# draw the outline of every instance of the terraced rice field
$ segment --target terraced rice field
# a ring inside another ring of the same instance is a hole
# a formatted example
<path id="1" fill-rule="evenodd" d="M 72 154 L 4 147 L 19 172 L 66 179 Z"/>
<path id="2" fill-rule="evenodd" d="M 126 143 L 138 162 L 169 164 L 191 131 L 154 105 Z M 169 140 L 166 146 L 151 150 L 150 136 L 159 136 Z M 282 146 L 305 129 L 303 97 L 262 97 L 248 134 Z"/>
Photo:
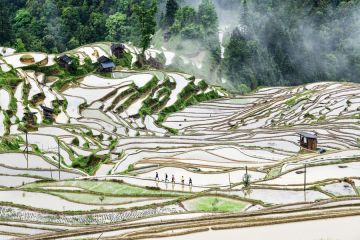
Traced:
<path id="1" fill-rule="evenodd" d="M 294 87 L 264 88 L 245 96 L 231 95 L 220 87 L 207 85 L 204 81 L 180 72 L 169 72 L 155 69 L 139 70 L 133 67 L 117 67 L 112 74 L 101 74 L 95 71 L 78 77 L 59 88 L 59 82 L 65 81 L 47 71 L 47 67 L 58 67 L 54 56 L 41 53 L 29 53 L 34 59 L 34 63 L 22 63 L 19 58 L 23 55 L 8 48 L 0 59 L 1 71 L 12 73 L 19 79 L 16 85 L 0 87 L 0 239 L 97 239 L 101 233 L 105 239 L 146 239 L 198 232 L 198 238 L 220 233 L 226 229 L 311 220 L 319 221 L 323 218 L 348 217 L 358 219 L 360 202 L 359 194 L 360 184 L 359 146 L 360 132 L 360 84 L 326 82 Z M 111 56 L 110 43 L 98 43 L 70 51 L 84 65 L 88 56 L 95 65 L 99 56 Z M 317 133 L 319 151 L 306 151 L 300 147 L 298 131 Z M 168 66 L 175 56 L 165 50 L 150 49 L 146 53 L 146 59 L 162 58 Z M 132 65 L 136 63 L 139 50 L 126 43 L 126 52 Z M 30 112 L 34 113 L 34 127 L 26 130 L 24 115 Z M 47 121 L 41 106 L 55 109 L 54 121 Z M 230 233 L 251 232 L 245 230 L 226 230 Z M 305 163 L 306 167 L 306 185 L 304 189 Z M 266 226 L 261 229 L 266 234 Z M 190 235 L 178 239 L 188 239 Z"/>

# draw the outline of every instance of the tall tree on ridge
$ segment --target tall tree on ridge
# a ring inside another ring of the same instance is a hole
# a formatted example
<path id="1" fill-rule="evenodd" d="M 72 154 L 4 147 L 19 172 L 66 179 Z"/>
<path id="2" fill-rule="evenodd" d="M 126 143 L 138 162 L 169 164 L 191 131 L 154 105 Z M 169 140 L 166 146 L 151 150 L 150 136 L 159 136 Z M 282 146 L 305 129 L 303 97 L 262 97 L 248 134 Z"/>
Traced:
<path id="1" fill-rule="evenodd" d="M 140 25 L 141 40 L 140 43 L 142 50 L 143 55 L 148 47 L 149 49 L 153 34 L 155 33 L 157 23 L 156 23 L 155 19 L 155 15 L 157 11 L 157 2 L 156 0 L 152 0 L 151 4 L 150 5 L 144 0 L 142 0 L 139 4 L 135 5 L 134 9 L 133 9 L 135 14 L 137 15 Z"/>
<path id="2" fill-rule="evenodd" d="M 170 27 L 174 24 L 175 18 L 176 13 L 179 8 L 179 6 L 176 0 L 168 0 L 166 6 L 165 23 L 165 27 Z"/>
<path id="3" fill-rule="evenodd" d="M 9 43 L 12 39 L 12 29 L 10 21 L 9 11 L 10 11 L 8 4 L 6 0 L 0 0 L 0 44 L 4 44 Z"/>
<path id="4" fill-rule="evenodd" d="M 248 7 L 247 0 L 243 0 L 242 5 L 242 10 L 240 16 L 240 24 L 241 24 L 243 29 L 242 29 L 244 33 L 247 33 L 249 30 L 249 11 Z"/>
<path id="5" fill-rule="evenodd" d="M 198 14 L 198 18 L 199 22 L 202 26 L 205 31 L 205 33 L 218 33 L 218 18 L 216 10 L 214 5 L 212 1 L 210 0 L 202 0 L 201 4 L 199 5 Z"/>
<path id="6" fill-rule="evenodd" d="M 111 41 L 125 41 L 126 38 L 129 34 L 130 29 L 129 28 L 126 23 L 126 15 L 121 13 L 122 12 L 118 12 L 113 15 L 109 16 L 109 17 L 106 21 L 106 27 L 108 31 L 108 34 L 107 39 Z"/>
<path id="7" fill-rule="evenodd" d="M 237 28 L 235 28 L 232 34 L 228 45 L 225 51 L 223 63 L 224 65 L 224 72 L 233 83 L 239 92 L 245 93 L 251 89 L 255 89 L 258 85 L 258 82 L 256 77 L 256 73 L 253 68 L 254 57 L 258 56 L 257 55 L 257 45 L 255 41 L 248 41 L 243 35 L 241 31 Z"/>

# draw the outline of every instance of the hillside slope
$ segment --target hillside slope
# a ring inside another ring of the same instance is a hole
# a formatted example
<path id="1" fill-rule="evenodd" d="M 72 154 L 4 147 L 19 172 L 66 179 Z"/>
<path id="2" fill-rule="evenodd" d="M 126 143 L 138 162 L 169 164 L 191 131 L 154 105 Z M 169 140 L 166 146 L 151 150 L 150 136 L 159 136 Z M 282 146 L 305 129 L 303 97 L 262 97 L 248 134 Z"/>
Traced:
<path id="1" fill-rule="evenodd" d="M 66 141 L 61 139 L 64 144 L 63 149 L 71 154 L 62 155 L 63 164 L 71 167 L 76 159 L 93 155 L 106 155 L 110 146 L 115 144 L 120 137 L 150 136 L 163 136 L 176 133 L 176 129 L 163 126 L 162 122 L 171 114 L 196 103 L 224 96 L 228 93 L 218 87 L 209 86 L 205 81 L 183 73 L 171 73 L 153 69 L 145 70 L 133 70 L 133 66 L 137 63 L 139 50 L 127 44 L 124 57 L 116 62 L 119 66 L 113 73 L 100 73 L 96 71 L 98 58 L 102 56 L 114 58 L 111 54 L 110 44 L 100 43 L 79 48 L 66 53 L 79 61 L 79 65 L 76 71 L 69 71 L 59 66 L 55 60 L 57 56 L 40 53 L 21 53 L 15 54 L 9 49 L 7 54 L 0 60 L 4 85 L 0 90 L 1 102 L 0 136 L 8 136 L 21 135 L 27 128 L 25 119 L 28 112 L 35 113 L 35 122 L 30 137 L 30 142 L 38 151 L 48 152 L 56 148 L 56 141 L 66 130 L 71 137 Z M 59 136 L 53 131 L 54 145 L 44 147 L 42 142 L 32 142 L 32 136 L 41 131 L 42 128 L 59 129 Z M 155 50 L 150 50 L 145 53 L 147 60 L 154 62 L 158 61 L 159 55 Z M 54 120 L 44 118 L 42 107 L 51 108 L 54 112 Z M 33 60 L 29 63 L 23 61 L 24 55 Z M 76 143 L 77 146 L 65 147 L 69 143 Z M 91 169 L 87 169 L 88 173 L 94 173 Z"/>
<path id="2" fill-rule="evenodd" d="M 184 73 L 163 71 L 150 66 L 160 66 L 165 57 L 156 50 L 147 50 L 145 59 L 138 59 L 138 50 L 127 44 L 123 57 L 118 60 L 111 56 L 110 43 L 99 43 L 78 48 L 67 53 L 76 64 L 76 68 L 67 70 L 53 60 L 58 56 L 41 53 L 15 53 L 9 48 L 0 60 L 1 67 L 0 76 L 0 213 L 1 238 L 42 239 L 54 239 L 83 237 L 92 239 L 103 233 L 110 237 L 127 239 L 131 236 L 141 239 L 203 231 L 215 226 L 223 229 L 249 225 L 282 223 L 332 217 L 359 215 L 359 144 L 360 84 L 351 83 L 323 82 L 294 87 L 262 88 L 248 95 L 238 96 L 230 95 L 220 87 L 207 85 L 205 81 Z M 299 132 L 317 133 L 318 149 L 312 152 L 299 146 Z M 107 56 L 117 64 L 113 73 L 99 73 L 97 60 L 101 56 Z M 303 182 L 306 164 L 306 187 Z M 47 117 L 50 110 L 53 119 Z"/>

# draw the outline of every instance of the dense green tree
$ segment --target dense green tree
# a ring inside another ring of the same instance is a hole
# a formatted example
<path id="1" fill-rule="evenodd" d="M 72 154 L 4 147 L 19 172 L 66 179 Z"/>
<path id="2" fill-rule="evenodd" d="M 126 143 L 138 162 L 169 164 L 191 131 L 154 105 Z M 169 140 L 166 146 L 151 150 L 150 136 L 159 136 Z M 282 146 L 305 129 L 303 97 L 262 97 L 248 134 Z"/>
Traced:
<path id="1" fill-rule="evenodd" d="M 176 34 L 181 32 L 184 28 L 189 27 L 189 25 L 197 25 L 197 14 L 194 8 L 187 6 L 182 8 L 181 8 L 178 10 L 176 14 L 174 23 L 171 28 L 171 31 Z M 195 30 L 198 31 L 198 29 Z"/>
<path id="2" fill-rule="evenodd" d="M 249 25 L 250 25 L 249 22 L 249 10 L 247 2 L 247 0 L 243 0 L 242 3 L 241 11 L 240 16 L 240 24 L 242 24 L 244 29 L 242 30 L 247 31 L 248 31 Z"/>
<path id="3" fill-rule="evenodd" d="M 0 44 L 10 44 L 10 41 L 11 43 L 13 37 L 12 26 L 10 23 L 10 17 L 9 13 L 10 11 L 8 4 L 6 0 L 0 0 Z"/>
<path id="4" fill-rule="evenodd" d="M 69 49 L 74 49 L 80 45 L 79 40 L 74 37 L 73 37 L 68 41 L 67 45 Z"/>
<path id="5" fill-rule="evenodd" d="M 32 19 L 31 15 L 29 11 L 25 9 L 22 9 L 18 10 L 15 17 L 14 26 L 16 30 L 20 30 L 29 26 L 32 20 Z"/>
<path id="6" fill-rule="evenodd" d="M 179 6 L 176 0 L 168 0 L 166 4 L 166 12 L 164 22 L 165 20 L 165 27 L 169 27 L 173 25 L 175 21 L 175 19 L 176 13 L 179 8 Z"/>
<path id="7" fill-rule="evenodd" d="M 25 52 L 26 50 L 26 48 L 22 40 L 18 38 L 17 40 L 16 38 L 16 42 L 15 47 L 16 51 L 21 52 Z"/>
<path id="8" fill-rule="evenodd" d="M 201 4 L 199 6 L 198 12 L 198 16 L 199 24 L 203 27 L 206 32 L 217 33 L 218 31 L 218 18 L 216 10 L 214 5 L 212 1 L 210 0 L 202 0 Z"/>
<path id="9" fill-rule="evenodd" d="M 211 0 L 203 0 L 199 6 L 198 13 L 198 20 L 200 25 L 203 30 L 203 34 L 204 34 L 203 38 L 206 44 L 207 49 L 210 51 L 212 61 L 211 64 L 211 70 L 214 71 L 216 70 L 221 61 L 221 49 L 219 39 L 219 28 L 217 12 L 213 3 Z"/>
<path id="10" fill-rule="evenodd" d="M 118 12 L 113 15 L 109 16 L 109 17 L 106 21 L 106 26 L 108 33 L 108 39 L 112 41 L 121 41 L 125 40 L 128 35 L 130 30 L 127 24 L 126 18 L 127 19 L 126 15 L 119 12 Z"/>
<path id="11" fill-rule="evenodd" d="M 64 43 L 65 38 L 63 34 L 63 25 L 58 23 L 61 23 L 61 19 L 60 14 L 58 7 L 55 2 L 55 0 L 46 0 L 43 7 L 44 11 L 42 13 L 40 18 L 43 23 L 45 28 L 41 36 L 42 47 L 43 46 L 45 50 L 48 49 L 52 52 L 60 52 L 66 50 L 66 47 Z"/>
<path id="12" fill-rule="evenodd" d="M 140 27 L 141 38 L 140 45 L 142 49 L 142 53 L 143 53 L 147 50 L 146 49 L 150 47 L 150 42 L 151 44 L 152 37 L 155 32 L 156 26 L 155 16 L 157 9 L 157 2 L 156 0 L 152 0 L 152 2 L 148 3 L 144 0 L 141 1 L 141 2 L 134 6 L 134 12 L 138 18 L 139 19 Z"/>
<path id="13" fill-rule="evenodd" d="M 257 53 L 257 46 L 255 41 L 250 41 L 246 39 L 238 28 L 235 28 L 232 34 L 228 45 L 224 54 L 225 73 L 228 77 L 231 82 L 240 90 L 246 89 L 246 86 L 252 88 L 252 89 L 258 87 L 258 82 L 256 78 L 256 74 L 252 67 L 252 62 L 254 57 Z"/>
<path id="14" fill-rule="evenodd" d="M 70 34 L 73 32 L 77 31 L 79 27 L 80 22 L 81 24 L 79 8 L 69 6 L 69 7 L 64 8 L 62 11 L 62 19 L 63 23 L 65 26 L 68 34 Z"/>
<path id="15" fill-rule="evenodd" d="M 98 12 L 94 12 L 90 14 L 89 22 L 90 32 L 90 36 L 88 40 L 87 38 L 87 42 L 95 42 L 100 40 L 99 37 L 100 35 L 101 37 L 101 39 L 107 38 L 106 37 L 108 33 L 106 27 L 104 27 L 104 22 L 106 25 L 107 16 L 106 16 L 103 14 Z"/>

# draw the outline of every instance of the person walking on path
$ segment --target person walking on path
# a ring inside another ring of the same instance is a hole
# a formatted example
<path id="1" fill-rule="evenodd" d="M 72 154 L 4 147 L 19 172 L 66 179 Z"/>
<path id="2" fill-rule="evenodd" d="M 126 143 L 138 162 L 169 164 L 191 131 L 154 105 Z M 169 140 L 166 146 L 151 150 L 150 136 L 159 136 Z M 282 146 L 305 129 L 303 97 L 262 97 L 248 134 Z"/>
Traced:
<path id="1" fill-rule="evenodd" d="M 168 175 L 169 174 L 165 173 L 165 182 L 168 182 Z"/>
<path id="2" fill-rule="evenodd" d="M 172 176 L 172 182 L 174 185 L 175 182 L 175 178 L 173 174 Z"/>
<path id="3" fill-rule="evenodd" d="M 184 182 L 184 177 L 183 175 L 181 181 L 182 185 L 184 185 L 185 181 Z"/>
<path id="4" fill-rule="evenodd" d="M 156 173 L 155 180 L 158 181 L 159 181 L 159 175 L 157 171 Z"/>
<path id="5" fill-rule="evenodd" d="M 192 180 L 190 176 L 189 181 L 189 186 L 192 186 Z"/>

